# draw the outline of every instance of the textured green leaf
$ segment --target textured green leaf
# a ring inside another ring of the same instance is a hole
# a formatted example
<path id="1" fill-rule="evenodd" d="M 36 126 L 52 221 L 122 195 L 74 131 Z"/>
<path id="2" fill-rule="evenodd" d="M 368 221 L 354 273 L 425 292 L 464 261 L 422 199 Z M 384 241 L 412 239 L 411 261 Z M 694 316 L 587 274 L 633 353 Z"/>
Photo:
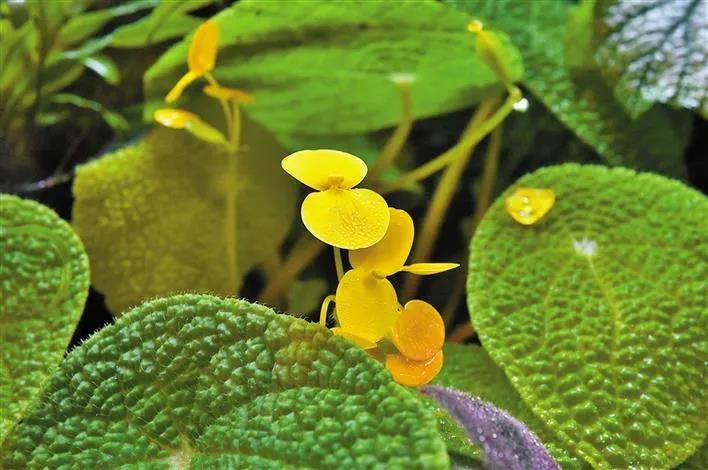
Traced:
<path id="1" fill-rule="evenodd" d="M 550 453 L 564 469 L 589 468 L 587 464 L 580 459 L 568 452 L 558 438 L 549 429 L 525 404 L 504 373 L 502 369 L 497 366 L 482 347 L 470 345 L 448 344 L 444 346 L 445 363 L 440 373 L 434 381 L 435 384 L 458 389 L 487 401 L 506 411 L 514 417 L 526 424 L 541 440 Z"/>
<path id="2" fill-rule="evenodd" d="M 70 341 L 76 324 L 82 311 L 89 287 L 88 260 L 80 241 L 69 225 L 48 208 L 37 203 L 7 195 L 0 195 L 0 343 L 2 351 L 0 370 L 0 442 L 4 439 L 9 430 L 22 418 L 26 408 L 34 400 L 53 370 L 59 363 Z"/>
<path id="3" fill-rule="evenodd" d="M 521 1 L 507 0 L 448 0 L 449 3 L 471 13 L 490 25 L 506 32 L 522 53 L 525 70 L 523 84 L 584 142 L 592 146 L 610 165 L 622 165 L 659 172 L 673 177 L 684 177 L 683 148 L 690 122 L 686 116 L 677 117 L 658 107 L 637 120 L 632 120 L 613 96 L 612 91 L 604 82 L 596 69 L 582 69 L 576 74 L 569 71 L 566 63 L 564 43 L 569 2 L 552 0 Z M 655 142 L 663 142 L 659 148 Z"/>
<path id="4" fill-rule="evenodd" d="M 321 327 L 244 301 L 193 294 L 151 301 L 135 309 L 70 353 L 52 380 L 34 412 L 11 434 L 0 454 L 0 466 L 7 468 L 48 467 L 100 468 L 104 466 L 127 468 L 423 468 L 447 468 L 448 459 L 444 444 L 437 433 L 433 416 L 413 391 L 396 385 L 382 366 L 361 349 Z"/>
<path id="5" fill-rule="evenodd" d="M 472 320 L 488 353 L 503 369 L 524 400 L 566 446 L 594 466 L 618 468 L 663 468 L 677 465 L 695 451 L 705 437 L 707 408 L 704 379 L 706 357 L 705 332 L 708 328 L 706 280 L 708 276 L 708 199 L 678 182 L 650 174 L 638 174 L 630 170 L 570 164 L 543 169 L 522 178 L 513 186 L 550 187 L 556 191 L 556 204 L 538 224 L 526 227 L 517 223 L 504 211 L 504 194 L 491 206 L 472 241 L 468 285 L 468 299 Z"/>
<path id="6" fill-rule="evenodd" d="M 704 442 L 695 454 L 677 468 L 681 470 L 705 470 L 708 466 L 708 445 Z"/>
<path id="7" fill-rule="evenodd" d="M 393 73 L 412 73 L 417 78 L 411 87 L 414 117 L 432 116 L 468 106 L 499 87 L 497 79 L 474 51 L 474 35 L 466 31 L 469 16 L 431 0 L 366 1 L 244 0 L 219 13 L 214 19 L 221 27 L 220 49 L 215 74 L 225 85 L 241 87 L 255 94 L 256 100 L 249 108 L 251 115 L 277 134 L 340 134 L 365 132 L 394 125 L 400 116 L 399 93 L 391 79 Z M 146 97 L 157 104 L 185 71 L 189 37 L 166 53 L 145 75 Z M 522 69 L 517 50 L 507 49 L 515 80 L 520 77 Z M 146 116 L 151 116 L 153 107 L 147 105 Z"/>
<path id="8" fill-rule="evenodd" d="M 708 2 L 701 0 L 613 0 L 600 2 L 597 9 L 599 43 L 596 56 L 598 61 L 603 67 L 603 73 L 614 86 L 614 94 L 632 116 L 637 116 L 651 107 L 654 102 L 666 103 L 699 111 L 704 117 L 708 118 L 708 24 Z"/>
<path id="9" fill-rule="evenodd" d="M 280 160 L 286 152 L 259 126 L 245 120 L 242 132 L 242 148 L 238 155 L 237 179 L 228 182 L 227 156 L 219 146 L 204 143 L 184 132 L 161 128 L 154 129 L 141 143 L 120 150 L 78 168 L 74 188 L 73 224 L 84 242 L 91 261 L 94 286 L 105 294 L 108 306 L 116 314 L 151 297 L 181 292 L 209 292 L 226 295 L 236 295 L 246 272 L 273 255 L 288 232 L 295 210 L 296 182 L 280 169 Z M 234 257 L 228 256 L 227 186 L 236 184 Z M 229 266 L 235 266 L 232 280 Z"/>

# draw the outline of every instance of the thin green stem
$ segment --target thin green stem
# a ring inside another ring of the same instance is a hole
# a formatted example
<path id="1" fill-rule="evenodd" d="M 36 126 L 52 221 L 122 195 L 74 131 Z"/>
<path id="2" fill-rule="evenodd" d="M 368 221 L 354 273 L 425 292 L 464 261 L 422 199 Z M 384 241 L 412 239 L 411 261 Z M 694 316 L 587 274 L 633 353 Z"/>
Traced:
<path id="1" fill-rule="evenodd" d="M 412 103 L 409 83 L 405 81 L 395 83 L 400 93 L 402 107 L 400 120 L 396 128 L 384 146 L 367 177 L 367 182 L 371 185 L 377 184 L 386 170 L 400 153 L 408 138 L 412 127 Z"/>
<path id="2" fill-rule="evenodd" d="M 412 258 L 412 263 L 423 262 L 429 258 L 435 241 L 439 233 L 444 218 L 459 180 L 479 138 L 475 137 L 481 134 L 478 130 L 482 127 L 499 113 L 495 113 L 491 118 L 487 119 L 497 102 L 496 97 L 484 101 L 477 109 L 461 138 L 460 142 L 467 142 L 466 146 L 457 145 L 452 149 L 457 149 L 451 164 L 447 168 L 439 181 L 430 203 L 420 231 L 418 235 Z M 405 279 L 402 294 L 402 299 L 412 299 L 416 292 L 421 279 L 417 276 L 408 274 Z M 472 140 L 470 136 L 475 136 Z"/>
<path id="3" fill-rule="evenodd" d="M 233 108 L 229 104 L 227 100 L 223 98 L 217 98 L 220 104 L 225 118 L 227 131 L 230 141 L 232 137 L 232 130 L 234 126 L 234 119 L 236 119 L 233 114 Z M 210 72 L 206 72 L 204 76 L 207 80 L 209 84 L 215 87 L 221 87 L 216 80 Z"/>
<path id="4" fill-rule="evenodd" d="M 333 247 L 335 265 L 338 281 L 341 280 L 344 274 L 342 258 L 341 251 L 341 249 L 337 247 Z"/>
<path id="5" fill-rule="evenodd" d="M 466 132 L 457 144 L 425 164 L 401 176 L 392 182 L 381 186 L 378 191 L 382 194 L 387 194 L 407 187 L 413 183 L 420 181 L 434 174 L 447 166 L 457 159 L 459 155 L 469 153 L 469 149 L 474 147 L 502 122 L 513 110 L 514 104 L 521 98 L 521 94 L 518 88 L 513 88 L 514 93 L 510 93 L 503 105 L 492 115 L 486 120 L 478 126 L 474 128 L 468 133 Z"/>
<path id="6" fill-rule="evenodd" d="M 472 221 L 472 231 L 474 231 L 484 215 L 491 202 L 492 194 L 497 177 L 503 130 L 503 124 L 500 124 L 491 134 L 486 156 L 480 185 L 477 194 L 476 206 Z"/>

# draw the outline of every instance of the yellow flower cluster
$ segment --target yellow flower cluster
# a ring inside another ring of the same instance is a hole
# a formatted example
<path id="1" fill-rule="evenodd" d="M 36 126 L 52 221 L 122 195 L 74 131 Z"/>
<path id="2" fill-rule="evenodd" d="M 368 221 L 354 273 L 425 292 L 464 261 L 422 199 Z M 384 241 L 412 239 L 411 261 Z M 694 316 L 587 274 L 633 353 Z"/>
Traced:
<path id="1" fill-rule="evenodd" d="M 382 196 L 368 189 L 354 188 L 366 177 L 367 165 L 356 156 L 335 150 L 304 150 L 285 157 L 281 163 L 284 170 L 301 182 L 317 191 L 308 195 L 301 206 L 302 220 L 309 231 L 318 239 L 337 248 L 348 249 L 351 268 L 341 278 L 334 297 L 336 326 L 332 330 L 334 334 L 344 337 L 377 356 L 383 357 L 387 368 L 398 383 L 409 386 L 423 385 L 433 379 L 441 369 L 443 362 L 442 346 L 445 338 L 445 328 L 441 316 L 433 306 L 421 300 L 412 300 L 403 306 L 399 304 L 395 289 L 387 277 L 402 271 L 423 275 L 435 274 L 457 267 L 455 263 L 421 263 L 405 265 L 413 243 L 414 225 L 410 216 L 404 210 L 389 208 Z M 330 297 L 322 307 L 325 314 Z"/>

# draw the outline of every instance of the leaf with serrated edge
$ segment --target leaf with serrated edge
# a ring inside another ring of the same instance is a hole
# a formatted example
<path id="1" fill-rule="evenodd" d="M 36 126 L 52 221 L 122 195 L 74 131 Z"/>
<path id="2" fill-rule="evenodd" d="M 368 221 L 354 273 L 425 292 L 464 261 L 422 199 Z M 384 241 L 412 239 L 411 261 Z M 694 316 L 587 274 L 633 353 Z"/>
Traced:
<path id="1" fill-rule="evenodd" d="M 566 445 L 594 466 L 618 468 L 663 468 L 677 465 L 697 449 L 705 436 L 707 408 L 704 381 L 706 315 L 708 266 L 708 199 L 677 181 L 650 174 L 638 174 L 630 170 L 568 164 L 543 169 L 522 178 L 494 203 L 477 230 L 471 246 L 468 286 L 469 312 L 486 350 L 505 372 L 528 405 Z M 554 188 L 557 203 L 536 225 L 523 226 L 515 222 L 504 210 L 504 198 L 518 187 Z"/>
<path id="2" fill-rule="evenodd" d="M 76 324 L 82 312 L 89 285 L 88 260 L 80 241 L 69 225 L 50 209 L 35 202 L 8 195 L 0 195 L 0 343 L 2 351 L 0 375 L 0 442 L 22 417 L 27 407 L 37 395 L 55 367 L 59 364 L 70 341 Z"/>
<path id="3" fill-rule="evenodd" d="M 703 116 L 708 118 L 708 0 L 615 0 L 599 2 L 597 13 L 599 42 L 596 55 L 598 61 L 603 67 L 603 73 L 614 86 L 615 95 L 632 116 L 637 116 L 649 109 L 655 102 L 666 103 L 699 111 Z"/>
<path id="4" fill-rule="evenodd" d="M 245 301 L 201 295 L 183 295 L 146 302 L 85 342 L 66 358 L 31 415 L 9 436 L 0 455 L 2 468 L 58 467 L 95 468 L 123 466 L 191 468 L 448 468 L 448 457 L 432 415 L 413 392 L 394 383 L 386 369 L 364 351 L 323 328 Z"/>
<path id="5" fill-rule="evenodd" d="M 83 240 L 91 261 L 94 286 L 105 295 L 108 306 L 116 314 L 151 297 L 188 291 L 236 295 L 245 272 L 273 255 L 286 235 L 295 212 L 296 184 L 280 167 L 280 160 L 286 152 L 259 126 L 247 120 L 243 122 L 241 149 L 237 156 L 237 176 L 234 182 L 227 181 L 227 154 L 218 146 L 199 141 L 185 132 L 156 127 L 141 143 L 124 148 L 78 168 L 74 188 L 73 225 Z M 236 184 L 235 220 L 236 246 L 233 259 L 227 255 L 228 222 L 226 201 L 228 184 Z M 235 279 L 231 279 L 229 265 L 236 266 Z"/>
<path id="6" fill-rule="evenodd" d="M 412 74 L 416 79 L 411 85 L 414 118 L 436 115 L 469 106 L 500 87 L 496 77 L 475 52 L 474 35 L 466 31 L 469 16 L 432 0 L 396 0 L 341 1 L 278 0 L 262 1 L 242 0 L 212 18 L 221 27 L 220 46 L 215 75 L 224 84 L 243 88 L 254 94 L 255 100 L 249 107 L 249 114 L 278 135 L 300 133 L 327 135 L 367 132 L 396 124 L 400 115 L 399 92 L 391 79 L 392 74 Z M 160 101 L 184 71 L 189 37 L 165 53 L 144 76 L 147 100 Z M 514 79 L 521 77 L 522 68 L 517 49 L 506 48 Z M 151 116 L 153 106 L 146 106 L 146 116 Z"/>
<path id="7" fill-rule="evenodd" d="M 502 369 L 495 364 L 483 348 L 475 345 L 462 345 L 449 343 L 444 346 L 445 363 L 440 373 L 434 380 L 434 384 L 461 390 L 473 396 L 479 397 L 506 411 L 529 427 L 540 439 L 549 452 L 564 470 L 590 468 L 587 464 L 567 451 L 564 446 L 548 427 L 527 407 L 516 390 L 505 375 Z"/>
<path id="8" fill-rule="evenodd" d="M 669 176 L 684 178 L 686 172 L 683 162 L 683 143 L 689 122 L 683 117 L 678 118 L 662 109 L 654 109 L 634 122 L 615 99 L 610 89 L 595 70 L 583 70 L 577 74 L 571 74 L 567 67 L 564 48 L 565 28 L 569 4 L 563 1 L 467 0 L 448 0 L 449 3 L 474 15 L 490 26 L 506 32 L 522 53 L 525 69 L 523 84 L 584 142 L 593 147 L 607 163 L 660 172 Z"/>

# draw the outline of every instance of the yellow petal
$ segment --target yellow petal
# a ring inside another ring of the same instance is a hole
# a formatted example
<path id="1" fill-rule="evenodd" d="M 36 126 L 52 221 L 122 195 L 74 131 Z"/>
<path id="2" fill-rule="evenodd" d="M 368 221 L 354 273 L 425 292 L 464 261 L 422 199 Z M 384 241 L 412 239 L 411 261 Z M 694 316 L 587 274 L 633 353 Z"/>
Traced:
<path id="1" fill-rule="evenodd" d="M 331 189 L 326 191 L 311 193 L 305 199 L 302 205 L 301 212 L 302 220 L 306 227 L 315 237 L 328 244 L 337 247 L 347 249 L 357 249 L 371 246 L 383 238 L 389 223 L 389 212 L 385 199 L 373 191 L 365 189 L 344 190 L 340 189 Z"/>
<path id="2" fill-rule="evenodd" d="M 185 88 L 201 75 L 190 71 L 180 78 L 180 79 L 168 93 L 165 99 L 169 104 L 177 100 L 182 94 Z"/>
<path id="3" fill-rule="evenodd" d="M 385 277 L 400 271 L 411 250 L 414 234 L 414 224 L 409 214 L 402 210 L 389 208 L 390 220 L 386 233 L 380 241 L 370 247 L 351 251 L 349 253 L 349 260 L 352 267 L 378 272 Z"/>
<path id="4" fill-rule="evenodd" d="M 356 344 L 364 349 L 371 349 L 377 347 L 376 343 L 370 341 L 366 339 L 360 337 L 340 327 L 335 327 L 331 329 L 331 330 L 334 335 L 342 337 Z"/>
<path id="5" fill-rule="evenodd" d="M 184 110 L 172 108 L 163 108 L 155 111 L 154 118 L 157 122 L 167 127 L 177 129 L 184 129 L 190 121 L 199 120 L 198 116 L 190 112 Z"/>
<path id="6" fill-rule="evenodd" d="M 219 36 L 219 27 L 215 21 L 209 20 L 200 25 L 191 42 L 188 54 L 188 62 L 189 70 L 198 74 L 203 74 L 214 69 L 217 51 Z"/>
<path id="7" fill-rule="evenodd" d="M 389 332 L 395 321 L 398 311 L 398 301 L 394 288 L 388 280 L 375 278 L 370 272 L 356 269 L 352 269 L 346 273 L 340 281 L 336 293 L 336 317 L 341 328 L 349 334 L 356 336 L 372 343 L 376 343 Z"/>
<path id="8" fill-rule="evenodd" d="M 254 99 L 252 95 L 242 90 L 234 88 L 211 85 L 211 84 L 204 87 L 203 92 L 209 96 L 218 99 L 232 100 L 239 103 L 251 103 Z"/>
<path id="9" fill-rule="evenodd" d="M 424 385 L 432 380 L 440 371 L 443 364 L 443 352 L 439 351 L 435 356 L 427 361 L 414 361 L 398 354 L 387 355 L 385 365 L 391 374 L 394 381 L 402 385 L 411 387 Z"/>
<path id="10" fill-rule="evenodd" d="M 318 190 L 324 190 L 332 188 L 349 189 L 360 183 L 364 178 L 367 172 L 367 168 L 365 162 L 359 158 L 348 153 L 335 150 L 303 150 L 294 153 L 284 158 L 281 163 L 283 169 L 292 176 L 304 184 Z"/>
<path id="11" fill-rule="evenodd" d="M 414 274 L 421 275 L 429 275 L 436 274 L 450 270 L 459 267 L 459 263 L 417 263 L 410 265 L 402 267 L 401 271 L 409 272 Z"/>
<path id="12" fill-rule="evenodd" d="M 391 331 L 391 339 L 400 353 L 409 359 L 417 361 L 426 361 L 430 359 L 441 350 L 445 339 L 445 327 L 442 317 L 434 307 L 428 303 L 420 300 L 413 300 L 406 303 L 404 309 L 397 318 Z"/>
<path id="13" fill-rule="evenodd" d="M 553 189 L 547 189 L 525 188 L 522 187 L 515 190 L 514 193 L 507 197 L 505 201 L 505 207 L 508 214 L 515 220 L 521 224 L 526 225 L 530 225 L 535 223 L 543 217 L 553 206 L 555 202 L 555 194 Z"/>

